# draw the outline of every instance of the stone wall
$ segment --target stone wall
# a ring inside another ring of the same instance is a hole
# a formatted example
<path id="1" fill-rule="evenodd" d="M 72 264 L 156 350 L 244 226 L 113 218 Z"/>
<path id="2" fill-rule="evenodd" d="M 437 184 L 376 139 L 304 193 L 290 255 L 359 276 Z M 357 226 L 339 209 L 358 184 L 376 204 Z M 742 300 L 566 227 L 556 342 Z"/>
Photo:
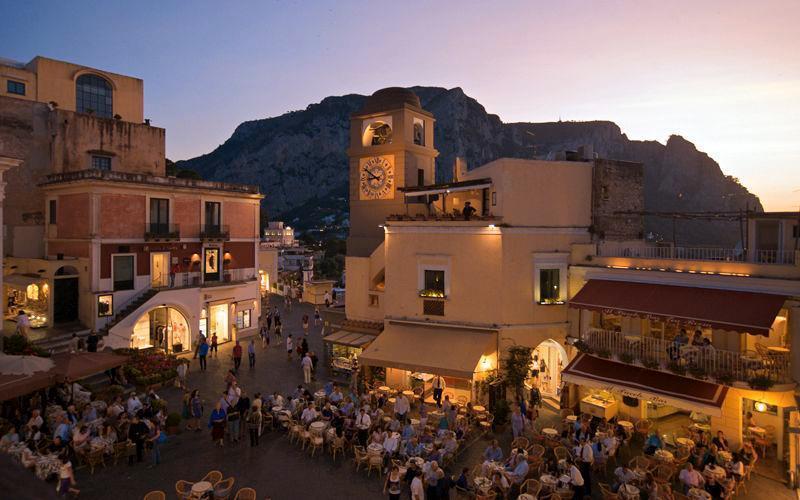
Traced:
<path id="1" fill-rule="evenodd" d="M 595 238 L 610 240 L 635 240 L 643 238 L 644 226 L 643 216 L 636 214 L 622 214 L 618 212 L 640 212 L 644 210 L 644 169 L 642 163 L 620 161 L 616 160 L 596 159 L 594 163 L 594 169 L 592 187 L 592 209 L 593 229 Z"/>

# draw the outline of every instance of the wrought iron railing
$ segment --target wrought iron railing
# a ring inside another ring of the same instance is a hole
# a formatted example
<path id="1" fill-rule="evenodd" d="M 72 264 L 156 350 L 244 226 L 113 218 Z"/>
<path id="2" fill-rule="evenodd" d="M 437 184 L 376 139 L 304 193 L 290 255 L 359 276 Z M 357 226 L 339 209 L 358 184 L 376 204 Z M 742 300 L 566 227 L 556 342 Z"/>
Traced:
<path id="1" fill-rule="evenodd" d="M 712 247 L 684 247 L 648 245 L 644 246 L 622 246 L 602 244 L 598 246 L 598 256 L 605 257 L 630 257 L 650 259 L 698 260 L 703 261 L 748 262 L 767 264 L 793 265 L 795 261 L 795 252 L 779 250 L 758 250 L 746 251 L 741 249 Z M 749 259 L 747 253 L 751 254 Z"/>

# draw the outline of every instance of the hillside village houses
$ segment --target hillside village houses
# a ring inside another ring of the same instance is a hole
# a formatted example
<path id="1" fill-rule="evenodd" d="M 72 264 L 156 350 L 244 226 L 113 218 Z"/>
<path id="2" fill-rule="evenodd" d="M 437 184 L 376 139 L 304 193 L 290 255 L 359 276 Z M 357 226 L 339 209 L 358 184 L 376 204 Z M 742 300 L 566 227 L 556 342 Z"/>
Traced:
<path id="1" fill-rule="evenodd" d="M 200 335 L 216 334 L 220 342 L 255 334 L 260 313 L 258 269 L 260 192 L 257 187 L 167 176 L 165 161 L 165 130 L 151 125 L 143 112 L 143 82 L 136 78 L 38 56 L 27 63 L 0 60 L 0 153 L 3 165 L 18 162 L 7 171 L 4 221 L 3 312 L 7 324 L 22 310 L 31 318 L 32 337 L 55 349 L 75 332 L 100 331 L 106 346 L 142 348 L 155 346 L 170 352 L 190 351 Z"/>
<path id="2" fill-rule="evenodd" d="M 349 148 L 351 227 L 346 259 L 347 295 L 344 317 L 326 339 L 333 345 L 334 366 L 361 366 L 391 389 L 415 389 L 431 399 L 433 379 L 442 376 L 451 400 L 484 404 L 486 396 L 480 383 L 497 375 L 511 346 L 532 347 L 532 371 L 526 385 L 539 387 L 547 407 L 579 407 L 585 413 L 655 426 L 670 440 L 682 426 L 699 425 L 723 431 L 737 447 L 745 435 L 755 435 L 775 446 L 779 458 L 789 457 L 794 471 L 798 452 L 795 419 L 795 386 L 800 377 L 800 309 L 800 261 L 797 257 L 798 214 L 770 213 L 747 214 L 745 250 L 699 249 L 647 244 L 643 238 L 643 165 L 599 158 L 588 148 L 563 154 L 554 161 L 503 158 L 469 170 L 461 161 L 455 164 L 452 183 L 435 184 L 434 116 L 422 108 L 416 94 L 401 88 L 377 90 L 352 117 Z M 746 413 L 752 412 L 756 426 L 747 425 Z"/>

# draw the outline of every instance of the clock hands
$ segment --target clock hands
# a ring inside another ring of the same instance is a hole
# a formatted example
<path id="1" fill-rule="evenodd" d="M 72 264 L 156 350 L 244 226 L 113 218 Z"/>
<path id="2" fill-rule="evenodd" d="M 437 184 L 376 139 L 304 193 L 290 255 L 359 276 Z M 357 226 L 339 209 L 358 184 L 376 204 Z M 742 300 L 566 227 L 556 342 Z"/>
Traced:
<path id="1" fill-rule="evenodd" d="M 365 167 L 363 170 L 373 179 L 378 180 L 380 180 L 380 177 L 374 174 L 369 170 Z"/>

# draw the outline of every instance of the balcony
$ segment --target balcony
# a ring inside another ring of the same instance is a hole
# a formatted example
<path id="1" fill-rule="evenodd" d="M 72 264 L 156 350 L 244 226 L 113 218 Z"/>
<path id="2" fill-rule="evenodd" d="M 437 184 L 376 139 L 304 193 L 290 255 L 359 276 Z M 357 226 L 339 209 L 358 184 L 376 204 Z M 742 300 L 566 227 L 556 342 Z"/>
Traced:
<path id="1" fill-rule="evenodd" d="M 157 223 L 147 223 L 145 226 L 145 232 L 144 237 L 145 241 L 176 241 L 180 240 L 180 232 L 178 224 L 161 223 Z"/>
<path id="2" fill-rule="evenodd" d="M 650 369 L 663 371 L 667 370 L 676 374 L 703 380 L 710 378 L 723 385 L 733 385 L 737 383 L 750 388 L 764 390 L 774 385 L 791 383 L 790 362 L 790 352 L 785 349 L 758 346 L 758 352 L 749 351 L 745 352 L 732 351 L 689 345 L 678 346 L 672 341 L 613 331 L 597 329 L 589 329 L 584 332 L 580 343 L 576 345 L 578 349 L 605 358 L 615 358 L 619 361 L 628 364 L 639 364 Z"/>
<path id="3" fill-rule="evenodd" d="M 209 224 L 201 226 L 200 237 L 201 241 L 228 241 L 230 237 L 229 227 L 227 225 Z"/>
<path id="4" fill-rule="evenodd" d="M 681 260 L 752 263 L 761 264 L 795 265 L 795 252 L 778 250 L 754 250 L 712 247 L 684 247 L 649 245 L 634 246 L 618 245 L 603 243 L 597 247 L 598 257 L 627 257 L 660 260 Z"/>

